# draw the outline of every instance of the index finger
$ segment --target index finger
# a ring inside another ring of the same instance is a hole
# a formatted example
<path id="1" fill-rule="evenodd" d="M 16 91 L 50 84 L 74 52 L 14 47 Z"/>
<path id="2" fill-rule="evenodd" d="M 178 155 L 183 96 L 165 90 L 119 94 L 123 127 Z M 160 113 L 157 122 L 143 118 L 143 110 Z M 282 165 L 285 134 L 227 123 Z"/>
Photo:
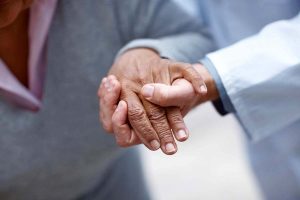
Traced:
<path id="1" fill-rule="evenodd" d="M 160 148 L 160 144 L 158 136 L 152 126 L 150 121 L 149 120 L 145 111 L 143 105 L 137 95 L 133 92 L 128 90 L 129 91 L 124 91 L 122 94 L 123 99 L 127 102 L 128 108 L 128 119 L 131 125 L 135 132 L 138 136 L 143 144 L 149 148 L 151 150 L 157 150 Z"/>
<path id="2" fill-rule="evenodd" d="M 177 146 L 172 133 L 171 128 L 169 125 L 168 120 L 166 114 L 165 108 L 163 108 L 152 103 L 142 98 L 142 102 L 143 104 L 149 119 L 153 127 L 158 135 L 161 144 L 161 148 L 164 153 L 168 155 L 171 155 L 177 152 Z"/>
<path id="3" fill-rule="evenodd" d="M 193 86 L 194 89 L 197 93 L 205 95 L 207 92 L 207 88 L 203 78 L 202 77 L 192 65 L 190 64 L 178 62 L 170 62 L 169 64 L 169 68 L 172 81 L 171 79 L 171 83 L 172 82 L 176 79 L 181 78 L 183 78 L 190 82 Z"/>

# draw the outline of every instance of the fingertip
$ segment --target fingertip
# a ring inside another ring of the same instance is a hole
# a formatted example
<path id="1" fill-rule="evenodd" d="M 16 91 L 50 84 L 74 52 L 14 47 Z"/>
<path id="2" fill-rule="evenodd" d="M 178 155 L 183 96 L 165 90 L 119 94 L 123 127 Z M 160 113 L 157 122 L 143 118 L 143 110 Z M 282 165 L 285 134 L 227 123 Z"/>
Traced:
<path id="1" fill-rule="evenodd" d="M 142 87 L 141 92 L 144 97 L 148 99 L 152 97 L 154 93 L 154 89 L 155 89 L 153 85 L 147 84 Z"/>
<path id="2" fill-rule="evenodd" d="M 164 148 L 165 149 L 162 149 L 165 154 L 168 155 L 174 155 L 177 151 L 178 150 L 176 145 L 173 143 L 167 143 Z"/>
<path id="3" fill-rule="evenodd" d="M 159 149 L 160 148 L 160 144 L 158 140 L 154 140 L 150 142 L 150 144 L 152 148 L 153 151 L 155 151 Z"/>
<path id="4" fill-rule="evenodd" d="M 183 129 L 180 130 L 175 133 L 175 138 L 176 136 L 177 141 L 182 142 L 186 141 L 188 139 L 189 135 L 188 131 Z"/>
<path id="5" fill-rule="evenodd" d="M 155 84 L 149 84 L 145 85 L 142 89 L 142 94 L 145 98 L 146 99 L 152 103 L 153 103 L 160 106 L 171 106 L 171 104 L 175 103 L 174 100 L 176 99 L 173 99 L 177 96 L 176 91 L 176 87 L 171 86 L 163 84 L 157 83 Z"/>
<path id="6" fill-rule="evenodd" d="M 203 94 L 207 94 L 208 91 L 206 86 L 207 85 L 204 84 L 200 85 L 200 93 Z"/>

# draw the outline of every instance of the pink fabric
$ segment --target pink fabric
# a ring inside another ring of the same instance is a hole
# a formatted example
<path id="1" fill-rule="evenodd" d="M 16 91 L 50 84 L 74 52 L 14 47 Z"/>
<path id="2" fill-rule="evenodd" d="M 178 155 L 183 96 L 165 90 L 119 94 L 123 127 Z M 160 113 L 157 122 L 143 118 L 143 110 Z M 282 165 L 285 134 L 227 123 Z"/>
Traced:
<path id="1" fill-rule="evenodd" d="M 29 79 L 29 89 L 23 86 L 10 71 L 7 67 L 4 62 L 0 60 L 0 94 L 11 102 L 25 108 L 35 111 L 39 110 L 41 106 L 41 102 L 43 93 L 43 88 L 45 75 L 46 63 L 46 46 L 47 36 L 53 16 L 55 11 L 57 0 L 36 0 L 33 4 L 30 9 L 29 36 L 29 44 L 30 44 L 28 65 L 29 69 L 28 73 Z"/>

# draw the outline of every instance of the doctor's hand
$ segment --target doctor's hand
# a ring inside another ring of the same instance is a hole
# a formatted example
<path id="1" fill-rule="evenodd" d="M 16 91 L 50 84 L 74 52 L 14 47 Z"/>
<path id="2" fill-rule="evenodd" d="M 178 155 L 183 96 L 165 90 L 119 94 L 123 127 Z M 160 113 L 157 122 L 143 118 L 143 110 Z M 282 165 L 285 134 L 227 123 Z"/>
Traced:
<path id="1" fill-rule="evenodd" d="M 175 131 L 175 135 L 182 134 L 186 129 L 179 109 L 174 107 L 170 108 L 164 108 L 153 104 L 146 100 L 140 93 L 142 86 L 148 83 L 161 83 L 169 85 L 178 78 L 183 78 L 189 81 L 193 86 L 193 90 L 197 93 L 205 96 L 206 92 L 206 87 L 199 73 L 189 64 L 175 62 L 165 59 L 160 58 L 156 52 L 148 49 L 134 49 L 122 54 L 112 67 L 109 74 L 115 76 L 119 83 L 113 81 L 107 82 L 115 84 L 120 88 L 120 97 L 121 101 L 120 106 L 124 105 L 127 110 L 126 125 L 129 129 L 117 130 L 110 119 L 104 116 L 110 113 L 105 111 L 103 93 L 100 86 L 98 94 L 100 98 L 100 117 L 104 127 L 109 132 L 129 132 L 131 135 L 130 139 L 124 142 L 117 142 L 121 146 L 130 146 L 134 143 L 142 142 L 151 150 L 156 150 L 161 148 L 164 153 L 169 154 L 174 154 L 177 150 L 176 144 L 171 130 Z M 127 125 L 127 117 L 129 122 Z"/>
<path id="2" fill-rule="evenodd" d="M 144 98 L 154 104 L 164 107 L 174 106 L 179 107 L 183 116 L 185 116 L 191 109 L 200 104 L 209 101 L 213 101 L 219 99 L 219 93 L 216 86 L 215 82 L 213 78 L 205 67 L 200 64 L 194 64 L 193 66 L 199 73 L 203 78 L 208 89 L 207 95 L 203 96 L 198 94 L 194 92 L 192 86 L 189 82 L 184 79 L 178 79 L 173 82 L 172 85 L 161 84 L 159 83 L 147 84 L 142 87 L 141 93 Z"/>

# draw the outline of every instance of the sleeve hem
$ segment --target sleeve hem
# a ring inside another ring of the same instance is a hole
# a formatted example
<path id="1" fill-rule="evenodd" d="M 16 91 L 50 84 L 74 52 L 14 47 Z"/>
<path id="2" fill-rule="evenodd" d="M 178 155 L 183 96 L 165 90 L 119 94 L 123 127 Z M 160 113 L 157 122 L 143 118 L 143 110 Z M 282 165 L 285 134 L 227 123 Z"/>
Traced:
<path id="1" fill-rule="evenodd" d="M 216 83 L 217 88 L 220 94 L 220 99 L 213 101 L 213 104 L 218 112 L 222 115 L 227 115 L 225 114 L 236 112 L 234 107 L 227 93 L 219 74 L 218 73 L 213 64 L 208 58 L 205 58 L 200 61 L 209 72 L 212 76 Z"/>

